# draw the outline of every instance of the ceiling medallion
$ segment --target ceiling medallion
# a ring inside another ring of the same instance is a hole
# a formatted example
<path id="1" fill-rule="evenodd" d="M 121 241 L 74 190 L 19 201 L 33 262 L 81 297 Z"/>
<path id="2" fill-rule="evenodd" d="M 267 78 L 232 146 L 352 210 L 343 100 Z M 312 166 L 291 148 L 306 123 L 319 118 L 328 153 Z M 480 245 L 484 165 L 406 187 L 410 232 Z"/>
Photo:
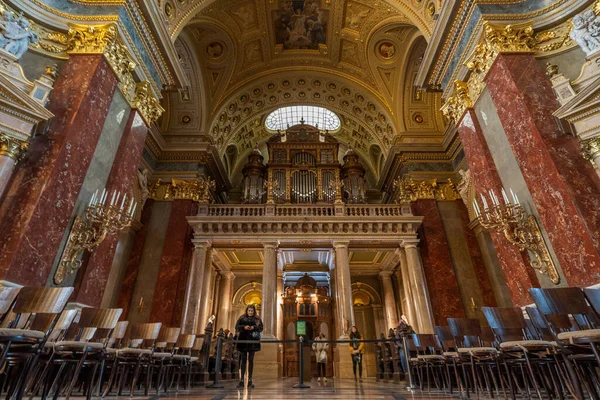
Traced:
<path id="1" fill-rule="evenodd" d="M 191 117 L 189 115 L 185 115 L 181 118 L 181 122 L 184 124 L 187 124 L 191 122 Z"/>
<path id="2" fill-rule="evenodd" d="M 377 50 L 378 53 L 383 59 L 388 60 L 393 58 L 396 54 L 396 49 L 394 44 L 388 41 L 384 41 L 379 44 Z"/>
<path id="3" fill-rule="evenodd" d="M 207 46 L 206 51 L 207 54 L 210 58 L 217 59 L 223 55 L 224 51 L 224 47 L 222 43 L 218 42 L 212 42 Z"/>
<path id="4" fill-rule="evenodd" d="M 424 120 L 423 116 L 419 114 L 415 114 L 413 118 L 413 119 L 416 123 L 421 124 L 425 121 Z"/>
<path id="5" fill-rule="evenodd" d="M 313 0 L 311 1 L 281 1 L 279 8 L 273 11 L 273 19 L 276 44 L 283 45 L 284 50 L 299 49 L 318 50 L 320 45 L 326 44 L 328 14 L 328 10 L 320 10 L 320 0 Z"/>

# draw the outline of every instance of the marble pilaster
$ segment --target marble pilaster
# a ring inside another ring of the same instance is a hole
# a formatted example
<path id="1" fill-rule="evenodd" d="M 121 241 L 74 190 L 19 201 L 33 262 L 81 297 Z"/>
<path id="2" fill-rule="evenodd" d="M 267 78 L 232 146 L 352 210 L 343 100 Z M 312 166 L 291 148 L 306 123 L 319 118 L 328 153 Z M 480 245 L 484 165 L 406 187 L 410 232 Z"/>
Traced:
<path id="1" fill-rule="evenodd" d="M 266 242 L 262 244 L 264 248 L 262 287 L 262 317 L 264 326 L 263 337 L 267 338 L 274 338 L 277 331 L 276 325 L 277 321 L 277 313 L 276 309 L 277 303 L 276 295 L 277 291 L 277 242 Z"/>
<path id="2" fill-rule="evenodd" d="M 180 278 L 182 273 L 184 253 L 187 247 L 191 247 L 190 234 L 191 229 L 187 221 L 186 217 L 192 215 L 196 205 L 190 200 L 181 200 L 177 199 L 172 201 L 171 212 L 168 223 L 166 235 L 162 253 L 160 257 L 160 264 L 154 297 L 151 305 L 150 322 L 161 322 L 166 325 L 171 326 L 176 326 L 176 321 L 179 317 L 176 311 L 176 305 L 181 284 L 185 284 Z"/>
<path id="3" fill-rule="evenodd" d="M 132 198 L 134 185 L 138 184 L 137 173 L 146 137 L 148 132 L 148 128 L 137 110 L 131 110 L 114 159 L 111 170 L 106 183 L 106 190 L 111 191 L 116 190 L 127 195 L 128 200 Z M 91 255 L 86 263 L 77 274 L 79 283 L 76 287 L 75 300 L 81 304 L 86 304 L 93 307 L 99 307 L 107 284 L 120 235 L 109 235 L 105 239 Z"/>
<path id="4" fill-rule="evenodd" d="M 72 55 L 63 67 L 50 96 L 48 108 L 55 116 L 49 124 L 48 132 L 33 139 L 27 153 L 16 169 L 9 185 L 5 190 L 4 199 L 0 208 L 0 279 L 28 286 L 41 286 L 45 285 L 61 241 L 69 221 L 103 126 L 117 85 L 117 79 L 102 55 Z"/>
<path id="5" fill-rule="evenodd" d="M 4 191 L 8 184 L 12 175 L 16 162 L 16 160 L 9 156 L 0 154 L 0 201 L 2 200 L 2 196 Z"/>
<path id="6" fill-rule="evenodd" d="M 221 284 L 219 307 L 219 314 L 218 316 L 219 326 L 225 329 L 234 330 L 231 319 L 232 294 L 235 275 L 230 271 L 222 271 L 221 275 L 222 277 L 220 284 Z"/>
<path id="7" fill-rule="evenodd" d="M 424 217 L 423 222 L 420 228 L 420 251 L 423 268 L 435 323 L 439 325 L 445 324 L 447 318 L 453 317 L 458 318 L 465 317 L 465 312 L 461 298 L 461 294 L 457 279 L 449 246 L 444 229 L 441 216 L 435 199 L 421 199 L 414 202 L 412 206 L 414 215 L 420 215 Z"/>
<path id="8" fill-rule="evenodd" d="M 118 241 L 107 281 L 106 288 L 103 295 L 101 303 L 101 308 L 117 308 L 122 287 L 127 269 L 127 265 L 134 246 L 136 233 L 142 228 L 137 221 L 134 226 L 129 227 L 123 230 L 119 235 Z"/>
<path id="9" fill-rule="evenodd" d="M 419 317 L 420 321 L 420 329 L 422 334 L 434 333 L 434 316 L 427 284 L 423 270 L 423 266 L 417 245 L 417 241 L 411 242 L 405 240 L 404 246 L 411 283 L 411 290 L 415 300 L 416 309 L 415 311 Z M 440 324 L 444 324 L 447 321 L 440 321 Z"/>
<path id="10" fill-rule="evenodd" d="M 572 286 L 588 286 L 600 282 L 600 179 L 591 164 L 581 158 L 579 142 L 577 138 L 562 130 L 552 114 L 559 106 L 549 80 L 531 54 L 500 54 L 496 58 L 485 79 L 487 88 L 522 174 L 568 284 Z"/>
<path id="11" fill-rule="evenodd" d="M 393 274 L 393 271 L 381 271 L 379 274 L 381 281 L 383 289 L 384 315 L 386 323 L 386 331 L 397 326 L 398 324 L 398 317 L 396 311 L 396 302 L 391 278 Z"/>
<path id="12" fill-rule="evenodd" d="M 211 247 L 210 242 L 198 240 L 194 240 L 194 248 L 191 259 L 191 264 L 188 273 L 188 278 L 186 282 L 186 288 L 184 301 L 182 311 L 181 326 L 183 333 L 189 334 L 198 333 L 197 328 L 199 326 L 200 316 L 201 296 L 206 263 L 212 257 L 208 254 Z"/>
<path id="13" fill-rule="evenodd" d="M 339 320 L 342 328 L 342 334 L 339 338 L 347 338 L 349 328 L 355 324 L 354 312 L 352 298 L 352 291 L 349 260 L 349 242 L 339 241 L 334 241 L 333 246 L 335 250 L 335 269 L 337 270 L 336 279 L 336 289 L 335 298 L 338 305 Z"/>
<path id="14" fill-rule="evenodd" d="M 400 272 L 402 287 L 404 294 L 405 303 L 403 303 L 403 311 L 408 320 L 410 325 L 414 328 L 417 333 L 421 333 L 421 326 L 420 319 L 415 308 L 415 296 L 412 292 L 411 280 L 405 250 L 401 248 L 397 251 L 400 261 Z"/>
<path id="15" fill-rule="evenodd" d="M 202 278 L 201 292 L 192 293 L 192 296 L 196 295 L 200 296 L 199 307 L 199 318 L 196 327 L 196 332 L 203 333 L 208 323 L 208 319 L 212 316 L 210 305 L 210 293 L 212 281 L 214 248 L 210 247 L 207 250 Z"/>
<path id="16" fill-rule="evenodd" d="M 146 239 L 148 235 L 149 225 L 152 215 L 154 200 L 148 198 L 143 207 L 140 220 L 141 228 L 136 232 L 131 252 L 127 261 L 125 274 L 119 292 L 118 303 L 118 307 L 123 309 L 121 320 L 127 320 L 131 308 L 135 308 L 135 305 L 132 305 L 134 288 L 140 265 Z"/>
<path id="17" fill-rule="evenodd" d="M 491 189 L 498 191 L 502 184 L 497 171 L 478 120 L 474 110 L 469 107 L 458 122 L 456 127 L 464 149 L 466 158 L 477 193 L 486 193 Z M 525 256 L 500 233 L 496 232 L 490 232 L 499 262 L 506 278 L 506 283 L 509 289 L 513 304 L 517 306 L 523 306 L 532 303 L 528 290 L 532 287 L 540 287 L 535 271 L 529 267 L 527 256 Z"/>

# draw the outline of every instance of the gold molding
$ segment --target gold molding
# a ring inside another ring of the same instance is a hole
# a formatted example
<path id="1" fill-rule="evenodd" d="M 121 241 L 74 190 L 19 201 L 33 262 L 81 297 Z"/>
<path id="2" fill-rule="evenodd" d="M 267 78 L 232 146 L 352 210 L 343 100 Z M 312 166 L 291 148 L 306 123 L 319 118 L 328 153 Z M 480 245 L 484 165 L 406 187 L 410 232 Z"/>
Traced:
<path id="1" fill-rule="evenodd" d="M 104 54 L 110 44 L 116 41 L 117 33 L 117 26 L 114 22 L 109 24 L 93 25 L 69 24 L 67 43 L 67 54 Z"/>
<path id="2" fill-rule="evenodd" d="M 466 110 L 473 107 L 473 103 L 469 95 L 469 88 L 467 82 L 459 81 L 458 80 L 454 82 L 454 90 L 451 96 L 450 95 L 441 109 L 442 114 L 450 120 L 457 122 L 460 120 Z"/>
<path id="3" fill-rule="evenodd" d="M 21 140 L 14 138 L 3 132 L 0 132 L 0 156 L 5 156 L 14 159 L 17 163 L 23 157 L 29 145 L 29 142 Z"/>

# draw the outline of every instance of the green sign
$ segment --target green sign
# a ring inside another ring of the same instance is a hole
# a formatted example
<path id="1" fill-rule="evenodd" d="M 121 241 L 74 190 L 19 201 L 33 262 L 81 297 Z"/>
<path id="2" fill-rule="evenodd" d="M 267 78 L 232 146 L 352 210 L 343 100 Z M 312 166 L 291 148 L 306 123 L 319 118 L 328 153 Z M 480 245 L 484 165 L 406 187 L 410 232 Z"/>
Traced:
<path id="1" fill-rule="evenodd" d="M 299 336 L 306 336 L 306 321 L 296 321 L 296 335 Z"/>

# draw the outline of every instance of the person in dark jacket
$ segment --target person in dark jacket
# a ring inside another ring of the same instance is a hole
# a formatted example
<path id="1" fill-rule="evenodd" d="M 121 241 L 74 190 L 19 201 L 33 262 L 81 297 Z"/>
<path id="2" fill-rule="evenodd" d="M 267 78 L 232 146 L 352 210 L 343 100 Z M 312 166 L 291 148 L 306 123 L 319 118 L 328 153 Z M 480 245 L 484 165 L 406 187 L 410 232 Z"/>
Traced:
<path id="1" fill-rule="evenodd" d="M 236 346 L 241 356 L 240 365 L 241 369 L 240 380 L 238 384 L 238 388 L 243 388 L 246 371 L 248 371 L 248 388 L 255 388 L 252 382 L 253 364 L 255 352 L 260 351 L 261 347 L 260 342 L 260 334 L 263 329 L 263 324 L 261 320 L 257 315 L 255 305 L 248 305 L 243 315 L 237 320 L 235 329 L 238 334 L 237 340 L 242 341 L 253 341 L 253 343 L 240 343 L 238 342 Z M 246 369 L 246 363 L 248 363 L 248 367 Z"/>

